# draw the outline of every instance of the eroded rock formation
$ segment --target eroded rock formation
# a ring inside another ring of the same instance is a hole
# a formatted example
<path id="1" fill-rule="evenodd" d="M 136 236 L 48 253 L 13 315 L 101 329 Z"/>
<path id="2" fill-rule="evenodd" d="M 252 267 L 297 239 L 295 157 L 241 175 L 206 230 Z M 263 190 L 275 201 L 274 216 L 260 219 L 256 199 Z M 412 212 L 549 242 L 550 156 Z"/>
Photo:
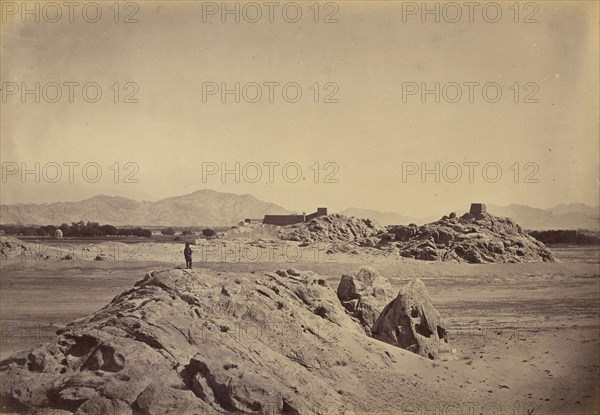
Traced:
<path id="1" fill-rule="evenodd" d="M 433 305 L 426 288 L 420 279 L 414 279 L 401 289 L 396 298 L 386 306 L 372 328 L 372 334 L 374 338 L 413 352 L 433 360 L 443 357 L 451 352 L 448 345 L 448 335 L 440 314 Z"/>
<path id="2" fill-rule="evenodd" d="M 362 219 L 335 214 L 319 217 L 308 222 L 285 227 L 280 230 L 280 236 L 282 239 L 302 242 L 306 243 L 321 242 L 346 242 L 363 239 L 380 233 L 385 229 L 376 222 L 369 219 Z"/>
<path id="3" fill-rule="evenodd" d="M 380 396 L 382 392 L 371 387 L 384 379 L 398 379 L 392 388 L 395 397 L 400 391 L 406 396 L 438 396 L 438 385 L 415 378 L 408 383 L 402 370 L 409 366 L 413 372 L 427 366 L 411 353 L 367 337 L 359 323 L 349 315 L 326 280 L 316 273 L 291 270 L 265 274 L 231 273 L 202 270 L 175 270 L 149 273 L 131 289 L 117 296 L 106 306 L 92 315 L 72 322 L 58 332 L 57 340 L 14 355 L 0 363 L 2 413 L 37 413 L 71 414 L 199 414 L 222 413 L 275 414 L 305 414 L 343 413 L 347 409 L 392 411 L 389 400 Z M 371 271 L 361 271 L 355 280 L 375 288 L 368 294 L 377 299 L 388 287 Z M 389 325 L 382 323 L 379 332 L 382 336 Z M 394 321 L 392 314 L 383 321 Z M 355 292 L 369 292 L 355 287 Z M 462 393 L 455 387 L 453 394 Z"/>
<path id="4" fill-rule="evenodd" d="M 343 275 L 337 289 L 337 295 L 342 304 L 352 316 L 359 320 L 368 335 L 371 335 L 371 328 L 383 309 L 394 296 L 391 284 L 388 279 L 372 268 L 368 267 L 363 267 L 354 275 Z"/>
<path id="5" fill-rule="evenodd" d="M 377 248 L 394 251 L 404 257 L 431 261 L 479 263 L 508 262 L 555 262 L 556 260 L 549 249 L 545 245 L 529 235 L 509 218 L 501 218 L 485 213 L 476 214 L 466 213 L 461 217 L 451 214 L 442 218 L 438 221 L 420 226 L 413 224 L 407 226 L 401 225 L 389 226 L 386 231 L 378 237 Z"/>

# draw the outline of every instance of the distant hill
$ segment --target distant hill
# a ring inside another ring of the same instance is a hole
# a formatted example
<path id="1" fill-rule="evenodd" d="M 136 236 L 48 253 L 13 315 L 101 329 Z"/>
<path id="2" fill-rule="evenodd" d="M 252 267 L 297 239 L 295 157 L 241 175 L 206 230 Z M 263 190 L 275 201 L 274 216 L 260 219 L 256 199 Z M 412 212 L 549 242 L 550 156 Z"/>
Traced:
<path id="1" fill-rule="evenodd" d="M 593 207 L 585 204 L 579 203 L 573 203 L 569 204 L 561 204 L 554 207 L 546 210 L 551 212 L 556 215 L 559 215 L 573 213 L 581 213 L 592 216 L 598 217 L 600 208 L 600 206 Z"/>
<path id="2" fill-rule="evenodd" d="M 163 199 L 156 202 L 138 201 L 122 197 L 100 195 L 78 202 L 62 202 L 50 204 L 17 204 L 0 206 L 0 224 L 10 224 L 42 225 L 68 223 L 82 220 L 106 223 L 118 226 L 220 226 L 232 225 L 246 218 L 261 218 L 266 214 L 286 214 L 291 213 L 282 207 L 272 203 L 261 201 L 248 194 L 240 195 L 206 189 L 185 195 Z M 497 216 L 510 218 L 525 229 L 536 230 L 561 229 L 579 229 L 600 230 L 600 208 L 578 203 L 560 205 L 547 209 L 534 208 L 526 205 L 513 204 L 505 206 L 487 205 L 488 213 Z M 439 215 L 416 218 L 393 212 L 351 207 L 338 213 L 348 216 L 374 219 L 381 225 L 404 224 L 415 223 L 420 225 L 434 221 L 454 211 L 460 216 L 467 211 L 468 206 L 458 209 L 440 207 Z"/>
<path id="3" fill-rule="evenodd" d="M 78 202 L 62 202 L 50 204 L 17 204 L 0 206 L 0 223 L 5 224 L 9 223 L 39 225 L 69 223 L 83 220 L 110 224 L 120 226 L 124 225 L 151 226 L 203 226 L 232 225 L 246 218 L 261 218 L 266 214 L 287 214 L 287 210 L 275 204 L 261 201 L 248 194 L 242 195 L 221 192 L 205 189 L 189 194 L 164 199 L 156 202 L 138 201 L 126 198 L 100 195 Z"/>
<path id="4" fill-rule="evenodd" d="M 600 207 L 593 207 L 583 204 L 560 205 L 553 208 L 545 209 L 533 208 L 526 205 L 511 204 L 506 206 L 499 206 L 489 205 L 488 210 L 492 215 L 507 217 L 511 218 L 525 229 L 537 230 L 558 229 L 582 229 L 597 230 L 600 225 L 598 218 L 600 215 Z"/>
<path id="5" fill-rule="evenodd" d="M 505 206 L 487 205 L 487 212 L 500 217 L 509 217 L 523 228 L 533 230 L 564 229 L 579 229 L 600 230 L 600 223 L 597 217 L 600 217 L 600 207 L 594 207 L 579 203 L 563 204 L 547 209 L 534 208 L 526 205 L 513 204 Z M 339 213 L 349 216 L 354 216 L 360 218 L 371 218 L 376 220 L 382 225 L 415 223 L 420 225 L 434 221 L 454 210 L 459 216 L 465 213 L 468 209 L 446 209 L 435 216 L 416 218 L 402 215 L 398 213 L 356 208 L 349 208 Z"/>

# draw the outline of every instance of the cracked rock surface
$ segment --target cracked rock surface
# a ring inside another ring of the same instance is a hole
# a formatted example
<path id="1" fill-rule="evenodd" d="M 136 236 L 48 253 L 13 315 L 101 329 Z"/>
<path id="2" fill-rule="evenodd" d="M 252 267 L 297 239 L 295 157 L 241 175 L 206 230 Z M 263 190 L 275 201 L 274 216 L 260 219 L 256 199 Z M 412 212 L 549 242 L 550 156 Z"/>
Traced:
<path id="1" fill-rule="evenodd" d="M 367 335 L 371 335 L 371 328 L 383 309 L 394 297 L 394 292 L 388 279 L 384 277 L 374 269 L 370 267 L 363 267 L 353 275 L 343 275 L 337 288 L 337 294 L 339 299 L 348 312 L 360 322 L 364 329 Z"/>
<path id="2" fill-rule="evenodd" d="M 437 359 L 448 353 L 448 334 L 439 312 L 435 309 L 425 286 L 420 279 L 415 279 L 406 284 L 399 292 L 396 298 L 385 307 L 372 327 L 372 333 L 373 337 L 382 341 L 413 352 L 432 360 Z"/>
<path id="3" fill-rule="evenodd" d="M 345 409 L 390 411 L 391 397 L 403 396 L 421 399 L 447 393 L 449 398 L 464 395 L 462 389 L 449 387 L 441 393 L 435 382 L 411 376 L 413 372 L 425 370 L 431 362 L 414 354 L 368 337 L 360 323 L 349 315 L 326 280 L 313 272 L 290 270 L 264 274 L 219 272 L 206 270 L 171 270 L 151 272 L 94 314 L 72 322 L 59 331 L 56 340 L 16 354 L 0 363 L 2 413 L 36 413 L 41 408 L 48 414 L 191 414 L 224 413 L 299 414 L 344 413 Z M 382 382 L 389 384 L 389 388 L 381 388 Z M 390 397 L 381 396 L 389 391 Z"/>
<path id="4" fill-rule="evenodd" d="M 390 250 L 403 257 L 429 261 L 469 263 L 499 263 L 538 262 L 556 262 L 556 258 L 544 244 L 523 231 L 521 227 L 509 218 L 497 217 L 486 213 L 478 214 L 465 213 L 461 218 L 451 214 L 435 222 L 419 226 L 413 224 L 406 226 L 402 225 L 388 226 L 385 233 L 378 235 L 377 247 L 384 250 Z"/>

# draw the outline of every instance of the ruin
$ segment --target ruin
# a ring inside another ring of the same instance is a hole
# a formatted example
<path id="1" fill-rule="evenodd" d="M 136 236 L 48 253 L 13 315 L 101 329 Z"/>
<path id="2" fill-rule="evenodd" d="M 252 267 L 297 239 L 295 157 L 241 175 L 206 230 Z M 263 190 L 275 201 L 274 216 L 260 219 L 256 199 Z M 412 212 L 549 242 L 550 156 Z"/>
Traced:
<path id="1" fill-rule="evenodd" d="M 319 207 L 316 212 L 308 215 L 304 214 L 276 215 L 265 215 L 263 221 L 264 224 L 271 224 L 281 226 L 296 224 L 310 221 L 318 217 L 327 215 L 327 208 Z"/>
<path id="2" fill-rule="evenodd" d="M 486 213 L 486 204 L 482 203 L 472 203 L 470 207 L 469 213 L 476 215 L 477 214 L 482 214 Z"/>

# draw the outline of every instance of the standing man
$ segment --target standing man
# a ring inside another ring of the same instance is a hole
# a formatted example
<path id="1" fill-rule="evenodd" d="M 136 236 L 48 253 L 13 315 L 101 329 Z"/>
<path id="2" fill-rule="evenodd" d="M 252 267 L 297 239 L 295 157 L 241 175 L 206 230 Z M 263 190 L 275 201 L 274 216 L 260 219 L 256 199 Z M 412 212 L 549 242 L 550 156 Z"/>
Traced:
<path id="1" fill-rule="evenodd" d="M 183 251 L 186 262 L 186 269 L 192 269 L 192 250 L 191 250 L 189 242 L 186 242 L 184 251 Z"/>

